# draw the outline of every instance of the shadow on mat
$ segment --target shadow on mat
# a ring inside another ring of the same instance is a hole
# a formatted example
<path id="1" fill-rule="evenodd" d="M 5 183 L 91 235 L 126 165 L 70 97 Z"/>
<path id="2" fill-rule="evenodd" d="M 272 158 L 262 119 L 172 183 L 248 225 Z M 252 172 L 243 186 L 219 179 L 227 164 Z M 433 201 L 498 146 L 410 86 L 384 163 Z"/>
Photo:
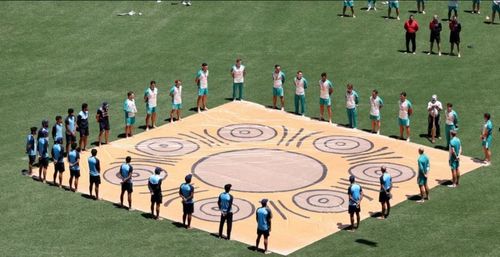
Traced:
<path id="1" fill-rule="evenodd" d="M 374 218 L 378 218 L 382 216 L 382 213 L 380 212 L 369 212 L 370 217 Z"/>
<path id="2" fill-rule="evenodd" d="M 377 247 L 378 245 L 378 243 L 370 240 L 364 239 L 356 239 L 355 242 L 357 243 L 366 245 L 372 247 Z"/>
<path id="3" fill-rule="evenodd" d="M 338 229 L 342 230 L 346 230 L 351 229 L 351 225 L 349 224 L 344 224 L 340 222 L 338 223 L 337 224 Z"/>
<path id="4" fill-rule="evenodd" d="M 472 160 L 475 164 L 476 163 L 484 164 L 484 161 L 482 159 L 478 158 L 472 158 Z"/>

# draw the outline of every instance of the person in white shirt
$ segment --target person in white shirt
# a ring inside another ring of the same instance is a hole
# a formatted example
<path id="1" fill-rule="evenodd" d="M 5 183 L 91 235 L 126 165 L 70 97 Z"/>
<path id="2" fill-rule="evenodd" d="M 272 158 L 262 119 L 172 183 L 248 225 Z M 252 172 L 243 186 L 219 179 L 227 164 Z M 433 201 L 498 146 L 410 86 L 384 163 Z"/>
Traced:
<path id="1" fill-rule="evenodd" d="M 372 122 L 372 133 L 380 134 L 380 129 L 381 119 L 380 110 L 383 106 L 384 105 L 383 101 L 378 95 L 378 90 L 374 89 L 370 98 L 370 119 Z"/>
<path id="2" fill-rule="evenodd" d="M 305 110 L 306 112 L 305 93 L 305 89 L 307 89 L 308 83 L 308 82 L 303 76 L 302 71 L 298 71 L 296 77 L 294 78 L 295 94 L 294 102 L 295 106 L 295 114 L 304 116 Z M 300 106 L 300 112 L 299 109 L 299 104 Z"/>
<path id="3" fill-rule="evenodd" d="M 149 124 L 150 118 L 151 120 L 152 128 L 156 128 L 156 116 L 157 118 L 156 112 L 157 102 L 158 88 L 156 87 L 156 83 L 155 81 L 151 81 L 149 86 L 145 91 L 144 95 L 144 99 L 146 103 L 146 111 L 147 111 L 145 123 L 146 123 L 146 131 L 148 131 L 150 127 Z"/>
<path id="4" fill-rule="evenodd" d="M 437 100 L 437 95 L 433 94 L 431 98 L 431 101 L 428 102 L 427 111 L 428 109 L 428 135 L 427 133 L 428 138 L 431 138 L 432 143 L 435 143 L 435 138 L 440 138 L 440 123 L 439 125 L 440 117 L 440 113 L 443 109 L 442 103 L 441 102 Z M 433 128 L 436 129 L 434 133 L 432 132 Z"/>
<path id="5" fill-rule="evenodd" d="M 202 67 L 201 68 L 197 73 L 195 80 L 196 85 L 197 83 L 198 89 L 198 94 L 197 103 L 198 113 L 202 112 L 201 111 L 202 106 L 204 110 L 208 110 L 207 106 L 208 84 L 208 78 L 209 74 L 208 65 L 207 63 L 202 63 Z"/>
<path id="6" fill-rule="evenodd" d="M 280 97 L 281 103 L 281 110 L 284 111 L 284 91 L 283 87 L 282 87 L 285 81 L 285 75 L 281 70 L 281 66 L 277 64 L 276 63 L 275 68 L 275 69 L 272 75 L 273 79 L 273 108 L 278 110 L 277 105 L 277 98 Z"/>
<path id="7" fill-rule="evenodd" d="M 398 104 L 399 106 L 399 116 L 400 138 L 404 140 L 403 134 L 406 127 L 406 134 L 407 136 L 406 141 L 410 142 L 410 117 L 413 113 L 413 110 L 411 102 L 406 98 L 406 92 L 402 92 L 400 95 L 400 100 Z"/>
<path id="8" fill-rule="evenodd" d="M 349 128 L 353 128 L 356 129 L 357 127 L 357 106 L 359 102 L 359 97 L 357 93 L 353 88 L 353 84 L 349 83 L 347 86 L 346 96 L 346 109 L 348 121 L 348 124 Z"/>
<path id="9" fill-rule="evenodd" d="M 320 108 L 320 120 L 324 120 L 324 108 L 326 105 L 327 109 L 329 118 L 329 123 L 332 123 L 332 120 L 331 95 L 333 92 L 333 83 L 329 80 L 327 78 L 327 72 L 326 74 L 325 72 L 321 74 L 321 78 L 319 82 L 320 92 L 320 102 L 319 100 Z"/>
<path id="10" fill-rule="evenodd" d="M 129 91 L 127 94 L 127 98 L 124 103 L 125 121 L 125 136 L 126 138 L 133 135 L 133 126 L 135 123 L 135 114 L 137 113 L 137 109 L 135 103 L 135 95 L 133 91 Z"/>
<path id="11" fill-rule="evenodd" d="M 175 80 L 175 85 L 172 86 L 169 93 L 172 98 L 172 109 L 170 113 L 170 122 L 173 123 L 174 121 L 174 114 L 179 122 L 181 119 L 182 99 L 182 81 L 180 80 Z"/>
<path id="12" fill-rule="evenodd" d="M 238 91 L 238 100 L 243 100 L 243 96 L 244 78 L 246 75 L 246 67 L 240 63 L 243 61 L 240 58 L 236 59 L 236 64 L 232 66 L 231 71 L 231 75 L 233 79 L 233 100 L 234 102 L 237 98 L 236 96 Z"/>

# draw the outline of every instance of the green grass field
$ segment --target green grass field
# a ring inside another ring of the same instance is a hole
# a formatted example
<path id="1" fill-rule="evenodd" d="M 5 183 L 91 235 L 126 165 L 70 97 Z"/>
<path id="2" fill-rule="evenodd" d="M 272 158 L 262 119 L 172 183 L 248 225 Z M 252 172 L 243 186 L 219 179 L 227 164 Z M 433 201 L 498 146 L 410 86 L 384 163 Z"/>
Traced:
<path id="1" fill-rule="evenodd" d="M 376 87 L 384 101 L 382 135 L 398 135 L 396 122 L 398 94 L 405 89 L 415 109 L 412 125 L 412 141 L 427 145 L 431 143 L 417 135 L 426 133 L 427 120 L 426 103 L 435 92 L 443 103 L 453 102 L 461 119 L 459 136 L 463 143 L 465 155 L 482 158 L 479 136 L 484 112 L 491 112 L 493 121 L 500 125 L 498 100 L 500 26 L 483 24 L 484 17 L 491 14 L 490 1 L 483 1 L 481 15 L 468 14 L 471 1 L 462 1 L 459 14 L 462 25 L 462 58 L 430 56 L 421 53 L 428 50 L 428 24 L 433 12 L 443 17 L 447 14 L 447 1 L 428 1 L 425 15 L 415 15 L 422 29 L 417 36 L 417 56 L 397 52 L 404 49 L 403 21 L 416 6 L 415 1 L 401 2 L 401 21 L 382 19 L 387 10 L 379 3 L 379 12 L 361 12 L 367 1 L 356 1 L 357 19 L 338 17 L 343 3 L 326 1 L 258 2 L 196 2 L 188 8 L 166 2 L 33 2 L 0 2 L 0 97 L 1 101 L 0 168 L 0 256 L 7 256 L 221 256 L 256 256 L 243 243 L 220 241 L 204 231 L 178 229 L 169 221 L 157 222 L 144 218 L 140 212 L 125 212 L 104 201 L 94 202 L 80 196 L 38 183 L 19 174 L 27 165 L 24 153 L 25 136 L 31 126 L 39 126 L 42 118 L 49 118 L 52 126 L 55 115 L 64 115 L 69 106 L 78 110 L 82 102 L 89 102 L 91 114 L 104 99 L 111 104 L 112 139 L 122 132 L 122 102 L 130 89 L 142 94 L 150 79 L 158 81 L 160 88 L 160 113 L 163 120 L 171 108 L 165 92 L 175 78 L 184 80 L 184 115 L 194 114 L 187 110 L 195 105 L 194 75 L 202 62 L 208 62 L 210 70 L 209 107 L 223 104 L 230 95 L 231 81 L 229 69 L 237 57 L 243 58 L 248 70 L 245 99 L 266 105 L 271 103 L 271 74 L 274 64 L 280 63 L 290 79 L 299 68 L 312 85 L 307 92 L 308 116 L 318 117 L 318 90 L 316 83 L 321 72 L 328 72 L 335 85 L 334 102 L 334 123 L 346 123 L 343 94 L 347 82 L 353 83 L 361 96 L 359 128 L 369 128 L 368 95 Z M 460 188 L 453 190 L 443 187 L 432 190 L 432 200 L 422 205 L 408 201 L 394 208 L 390 219 L 383 222 L 367 218 L 356 233 L 339 232 L 291 255 L 293 256 L 500 256 L 498 238 L 500 225 L 498 200 L 500 183 L 496 173 L 500 155 L 494 142 L 493 165 L 464 176 Z M 292 111 L 293 86 L 288 81 L 286 92 L 287 110 Z M 443 22 L 443 53 L 449 51 L 447 22 Z M 143 16 L 119 17 L 115 14 L 132 10 L 144 12 Z M 92 121 L 90 142 L 96 139 L 98 128 Z M 139 125 L 143 125 L 144 105 L 139 102 Z"/>

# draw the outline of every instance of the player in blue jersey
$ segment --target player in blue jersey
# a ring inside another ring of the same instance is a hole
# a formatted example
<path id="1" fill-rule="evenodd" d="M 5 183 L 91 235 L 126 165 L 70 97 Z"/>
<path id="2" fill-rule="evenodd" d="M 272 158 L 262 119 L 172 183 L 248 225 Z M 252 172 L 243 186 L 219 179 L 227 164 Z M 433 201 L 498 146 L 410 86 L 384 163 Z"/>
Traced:
<path id="1" fill-rule="evenodd" d="M 52 156 L 54 163 L 54 168 L 53 181 L 54 185 L 58 185 L 60 189 L 62 186 L 63 172 L 65 171 L 64 160 L 64 149 L 62 145 L 62 137 L 58 137 L 55 141 L 55 143 L 52 149 Z M 59 184 L 56 183 L 56 178 L 58 174 L 59 176 Z"/>
<path id="2" fill-rule="evenodd" d="M 64 133 L 64 127 L 62 117 L 58 115 L 58 116 L 55 117 L 55 121 L 56 121 L 52 128 L 52 137 L 54 142 L 59 138 L 63 139 Z M 61 139 L 61 143 L 62 145 L 62 141 Z"/>
<path id="3" fill-rule="evenodd" d="M 390 204 L 390 200 L 392 197 L 391 191 L 392 189 L 392 179 L 391 175 L 387 172 L 386 166 L 382 166 L 381 169 L 382 174 L 380 177 L 380 186 L 379 201 L 381 204 L 382 210 L 380 219 L 386 219 L 389 215 L 391 206 Z"/>
<path id="4" fill-rule="evenodd" d="M 32 175 L 33 166 L 36 159 L 36 141 L 35 136 L 37 132 L 37 127 L 31 127 L 30 132 L 31 133 L 27 136 L 26 145 L 26 153 L 28 156 L 28 175 Z"/>
<path id="5" fill-rule="evenodd" d="M 94 200 L 98 200 L 99 198 L 99 186 L 101 182 L 100 173 L 101 169 L 100 166 L 100 162 L 98 158 L 95 156 L 97 156 L 97 152 L 96 148 L 91 150 L 91 155 L 88 159 L 89 175 L 89 194 L 91 198 L 93 197 L 92 192 L 93 187 L 95 184 L 95 195 Z"/>
<path id="6" fill-rule="evenodd" d="M 162 203 L 162 188 L 161 190 L 162 179 L 160 175 L 163 170 L 161 168 L 157 167 L 156 167 L 153 175 L 149 178 L 148 183 L 148 188 L 150 192 L 151 196 L 151 214 L 154 218 L 158 220 L 159 219 L 160 207 Z M 155 208 L 156 210 L 156 216 L 154 213 Z"/>
<path id="7" fill-rule="evenodd" d="M 77 143 L 73 142 L 71 146 L 71 150 L 68 154 L 68 162 L 70 173 L 69 185 L 71 191 L 76 192 L 78 188 L 78 183 L 80 175 L 80 164 L 79 166 L 80 158 L 80 150 L 81 149 L 77 148 Z"/>
<path id="8" fill-rule="evenodd" d="M 351 175 L 349 178 L 350 183 L 351 183 L 348 189 L 349 202 L 348 211 L 350 216 L 351 226 L 351 231 L 353 231 L 358 228 L 359 228 L 360 220 L 360 214 L 359 214 L 361 210 L 360 204 L 363 198 L 363 194 L 362 187 L 358 184 L 355 181 L 355 177 Z M 357 225 L 355 227 L 354 224 L 354 214 L 356 214 L 357 221 Z"/>
<path id="9" fill-rule="evenodd" d="M 485 122 L 481 136 L 482 143 L 485 159 L 484 157 L 484 161 L 485 165 L 490 165 L 491 163 L 491 149 L 492 139 L 493 125 L 491 121 L 491 116 L 488 112 L 483 115 Z"/>
<path id="10" fill-rule="evenodd" d="M 221 215 L 219 227 L 219 238 L 223 238 L 222 234 L 223 230 L 224 224 L 227 220 L 227 235 L 226 240 L 230 240 L 233 218 L 232 206 L 233 202 L 233 196 L 229 193 L 231 189 L 232 185 L 227 183 L 224 187 L 225 192 L 221 193 L 218 198 L 218 207 L 221 213 Z"/>
<path id="11" fill-rule="evenodd" d="M 194 187 L 190 184 L 192 179 L 192 175 L 190 174 L 185 177 L 185 183 L 182 183 L 179 189 L 179 196 L 181 197 L 183 206 L 183 214 L 182 221 L 183 219 L 183 224 L 188 230 L 191 226 L 192 213 L 194 212 L 194 199 L 193 201 L 194 193 Z"/>
<path id="12" fill-rule="evenodd" d="M 74 111 L 71 107 L 68 110 L 68 115 L 65 120 L 65 124 L 66 144 L 66 152 L 69 152 L 69 148 L 72 144 L 76 142 L 76 133 L 77 129 L 76 122 L 76 118 L 74 115 Z"/>
<path id="13" fill-rule="evenodd" d="M 127 191 L 128 195 L 129 210 L 132 210 L 132 202 L 133 182 L 132 184 L 133 168 L 131 164 L 130 165 L 131 160 L 131 156 L 127 156 L 125 160 L 125 163 L 120 166 L 119 174 L 121 179 L 122 179 L 121 184 L 120 205 L 123 209 L 124 207 L 123 202 L 123 198 L 125 191 L 126 193 Z"/>
<path id="14" fill-rule="evenodd" d="M 264 252 L 265 254 L 269 254 L 268 247 L 268 237 L 270 236 L 271 228 L 272 213 L 270 209 L 270 208 L 267 207 L 268 199 L 262 199 L 261 202 L 261 207 L 257 209 L 256 213 L 257 229 L 257 236 L 255 250 L 258 250 L 261 237 L 263 236 L 264 238 Z"/>
<path id="15" fill-rule="evenodd" d="M 449 163 L 452 173 L 452 184 L 447 187 L 453 188 L 457 187 L 459 185 L 460 173 L 459 168 L 460 160 L 460 156 L 462 153 L 462 148 L 460 138 L 456 137 L 457 133 L 454 129 L 450 133 L 451 137 L 449 147 Z"/>
<path id="16" fill-rule="evenodd" d="M 421 199 L 416 202 L 422 203 L 426 200 L 429 200 L 429 190 L 427 182 L 429 174 L 430 168 L 430 162 L 428 156 L 424 153 L 424 149 L 423 148 L 419 148 L 418 153 L 419 151 L 419 157 L 417 161 L 418 163 L 418 174 L 417 181 L 420 191 L 420 193 Z"/>
<path id="17" fill-rule="evenodd" d="M 48 149 L 49 145 L 48 139 L 48 131 L 43 128 L 39 132 L 39 136 L 37 144 L 37 148 L 39 159 L 38 163 L 39 165 L 39 180 L 44 183 L 45 183 L 46 179 L 46 173 L 49 162 L 49 153 Z M 45 125 L 43 122 L 41 124 Z"/>

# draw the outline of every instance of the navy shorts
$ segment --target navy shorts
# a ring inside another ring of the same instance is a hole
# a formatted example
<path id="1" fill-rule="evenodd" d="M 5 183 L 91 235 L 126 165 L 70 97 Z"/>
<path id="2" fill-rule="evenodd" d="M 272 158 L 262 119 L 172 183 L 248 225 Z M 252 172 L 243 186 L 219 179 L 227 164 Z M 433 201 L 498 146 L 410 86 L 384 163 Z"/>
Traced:
<path id="1" fill-rule="evenodd" d="M 349 204 L 348 209 L 349 214 L 352 214 L 361 212 L 361 208 L 355 205 L 350 205 Z"/>
<path id="2" fill-rule="evenodd" d="M 64 163 L 59 163 L 57 162 L 54 164 L 55 172 L 64 172 L 65 170 L 65 168 Z"/>
<path id="3" fill-rule="evenodd" d="M 45 157 L 39 157 L 39 167 L 47 168 L 49 163 L 49 158 Z"/>
<path id="4" fill-rule="evenodd" d="M 160 193 L 153 193 L 155 194 L 151 195 L 151 203 L 161 204 L 162 202 L 162 194 Z"/>
<path id="5" fill-rule="evenodd" d="M 270 231 L 268 230 L 263 230 L 257 229 L 257 235 L 259 236 L 263 235 L 265 237 L 263 238 L 268 238 L 270 234 Z"/>
<path id="6" fill-rule="evenodd" d="M 103 120 L 105 121 L 100 121 L 99 124 L 99 128 L 100 132 L 107 130 L 110 130 L 109 120 Z"/>
<path id="7" fill-rule="evenodd" d="M 100 176 L 89 176 L 90 180 L 89 178 L 90 182 L 90 185 L 95 184 L 97 186 L 101 183 L 101 179 Z"/>
<path id="8" fill-rule="evenodd" d="M 194 211 L 194 203 L 183 203 L 183 213 L 186 214 L 192 214 Z"/>
<path id="9" fill-rule="evenodd" d="M 80 133 L 80 136 L 89 136 L 89 128 L 87 127 L 82 127 L 78 129 Z"/>
<path id="10" fill-rule="evenodd" d="M 73 177 L 79 178 L 80 176 L 80 170 L 74 170 L 70 169 L 70 176 Z"/>
<path id="11" fill-rule="evenodd" d="M 71 134 L 66 134 L 66 145 L 70 145 L 73 141 L 73 143 L 76 142 L 76 136 L 75 136 Z"/>
<path id="12" fill-rule="evenodd" d="M 385 191 L 381 191 L 379 194 L 379 202 L 383 203 L 384 202 L 388 202 L 391 198 L 391 193 L 389 192 L 386 193 Z"/>
<path id="13" fill-rule="evenodd" d="M 33 165 L 36 159 L 36 155 L 28 155 L 29 161 L 29 165 Z"/>
<path id="14" fill-rule="evenodd" d="M 132 183 L 124 182 L 126 183 L 122 183 L 121 186 L 121 192 L 123 192 L 127 191 L 128 193 L 132 193 L 133 191 L 133 185 Z"/>

